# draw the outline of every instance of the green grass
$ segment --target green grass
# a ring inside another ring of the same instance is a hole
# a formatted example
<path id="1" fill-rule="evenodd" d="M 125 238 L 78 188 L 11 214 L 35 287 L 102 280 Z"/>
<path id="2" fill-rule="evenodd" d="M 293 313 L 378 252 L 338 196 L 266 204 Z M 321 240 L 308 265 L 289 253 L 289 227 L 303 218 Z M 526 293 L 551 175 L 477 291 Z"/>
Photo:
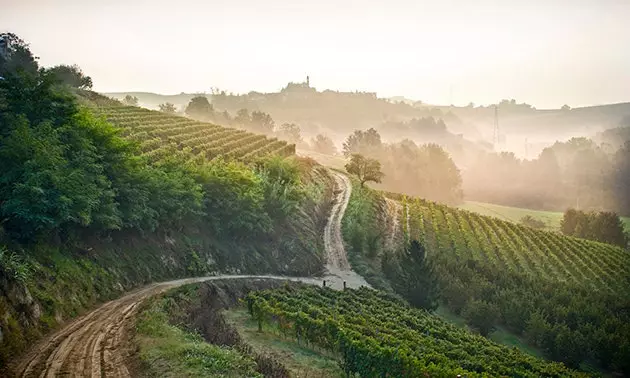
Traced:
<path id="1" fill-rule="evenodd" d="M 496 329 L 489 334 L 488 338 L 497 343 L 509 347 L 514 347 L 527 354 L 540 358 L 545 358 L 542 351 L 525 343 L 519 336 L 501 327 L 496 327 Z M 450 323 L 462 328 L 470 330 L 465 321 L 462 317 L 454 313 L 444 306 L 440 306 L 435 312 L 436 315 Z"/>
<path id="2" fill-rule="evenodd" d="M 303 345 L 299 345 L 292 339 L 285 339 L 271 331 L 265 328 L 262 333 L 258 331 L 258 327 L 257 323 L 244 308 L 237 308 L 225 312 L 226 320 L 236 327 L 239 333 L 246 343 L 254 348 L 257 352 L 271 353 L 290 371 L 292 377 L 314 377 L 318 378 L 335 377 L 346 377 L 336 360 L 332 357 L 321 352 L 312 349 Z"/>
<path id="3" fill-rule="evenodd" d="M 137 329 L 136 339 L 146 376 L 157 377 L 255 377 L 262 377 L 262 375 L 256 372 L 256 363 L 249 357 L 244 356 L 232 348 L 216 346 L 205 342 L 200 335 L 186 331 L 173 325 L 169 324 L 167 309 L 169 298 L 159 298 L 151 301 L 148 307 L 142 312 L 136 325 Z"/>
<path id="4" fill-rule="evenodd" d="M 473 201 L 466 201 L 461 205 L 458 208 L 478 213 L 484 215 L 491 216 L 516 223 L 519 223 L 521 218 L 527 215 L 529 215 L 536 219 L 543 221 L 546 225 L 548 230 L 558 231 L 560 228 L 560 223 L 564 213 L 559 212 L 536 210 L 498 205 Z M 630 217 L 621 217 L 622 220 L 625 226 L 626 232 L 630 232 Z"/>

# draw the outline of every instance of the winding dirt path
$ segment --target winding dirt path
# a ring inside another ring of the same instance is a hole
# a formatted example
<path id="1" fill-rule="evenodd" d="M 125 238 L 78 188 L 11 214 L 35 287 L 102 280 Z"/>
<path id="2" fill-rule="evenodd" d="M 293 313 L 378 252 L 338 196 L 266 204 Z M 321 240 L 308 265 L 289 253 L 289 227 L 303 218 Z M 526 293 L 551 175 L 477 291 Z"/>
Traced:
<path id="1" fill-rule="evenodd" d="M 369 286 L 365 280 L 351 270 L 346 256 L 341 233 L 341 220 L 349 201 L 351 188 L 349 180 L 342 174 L 334 173 L 337 187 L 335 202 L 326 228 L 324 237 L 327 256 L 327 273 L 323 278 L 248 275 L 222 275 L 184 279 L 152 284 L 132 292 L 118 299 L 105 303 L 92 311 L 72 321 L 56 332 L 44 338 L 32 347 L 30 351 L 12 364 L 11 370 L 16 377 L 131 377 L 126 362 L 135 352 L 131 339 L 135 322 L 134 317 L 140 305 L 145 299 L 172 288 L 187 284 L 212 280 L 265 278 L 296 281 L 316 285 L 322 285 L 322 280 L 326 280 L 326 285 L 340 290 L 344 283 L 349 287 Z"/>
<path id="2" fill-rule="evenodd" d="M 335 179 L 335 197 L 333 206 L 324 233 L 324 243 L 327 256 L 326 273 L 325 279 L 331 282 L 333 287 L 338 289 L 342 288 L 344 282 L 350 287 L 370 286 L 363 277 L 352 271 L 346 255 L 341 229 L 342 219 L 349 202 L 352 188 L 350 181 L 345 175 L 330 171 Z"/>

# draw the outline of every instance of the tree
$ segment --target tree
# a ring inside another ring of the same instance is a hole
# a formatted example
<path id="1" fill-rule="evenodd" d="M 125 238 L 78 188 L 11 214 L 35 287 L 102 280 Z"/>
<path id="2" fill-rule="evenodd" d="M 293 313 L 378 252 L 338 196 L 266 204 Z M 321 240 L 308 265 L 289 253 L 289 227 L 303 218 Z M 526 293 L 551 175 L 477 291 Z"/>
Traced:
<path id="1" fill-rule="evenodd" d="M 430 311 L 434 310 L 438 307 L 439 289 L 437 278 L 433 265 L 426 258 L 426 251 L 424 245 L 417 240 L 413 239 L 407 246 L 401 259 L 400 259 L 398 279 L 395 279 L 394 286 L 396 292 L 400 294 L 412 304 L 413 306 L 423 308 Z"/>
<path id="2" fill-rule="evenodd" d="M 371 181 L 379 184 L 384 175 L 380 170 L 381 168 L 380 162 L 374 159 L 366 158 L 362 155 L 358 154 L 352 154 L 351 160 L 345 167 L 348 173 L 356 175 L 360 182 L 362 188 L 365 183 Z"/>
<path id="3" fill-rule="evenodd" d="M 79 66 L 75 65 L 59 65 L 51 68 L 47 70 L 59 80 L 63 84 L 73 88 L 86 89 L 92 89 L 92 80 L 89 76 L 85 75 Z"/>
<path id="4" fill-rule="evenodd" d="M 530 215 L 525 215 L 520 219 L 520 223 L 526 226 L 533 228 L 540 229 L 544 229 L 547 225 L 542 221 L 533 217 Z"/>
<path id="5" fill-rule="evenodd" d="M 319 134 L 317 136 L 311 139 L 311 146 L 312 150 L 320 153 L 329 155 L 333 155 L 337 154 L 337 149 L 335 146 L 333 141 L 327 136 Z"/>
<path id="6" fill-rule="evenodd" d="M 277 132 L 279 138 L 295 144 L 300 143 L 302 140 L 301 134 L 301 130 L 299 126 L 293 123 L 283 123 L 279 128 Z"/>
<path id="7" fill-rule="evenodd" d="M 234 119 L 234 122 L 242 126 L 243 127 L 247 127 L 250 125 L 251 121 L 251 117 L 248 110 L 243 108 L 243 109 L 238 110 L 236 115 Z"/>
<path id="8" fill-rule="evenodd" d="M 261 111 L 254 111 L 251 115 L 250 128 L 254 131 L 267 134 L 272 133 L 275 126 L 275 122 L 270 115 Z"/>
<path id="9" fill-rule="evenodd" d="M 167 102 L 166 103 L 160 104 L 159 105 L 159 110 L 162 112 L 170 114 L 174 114 L 178 111 L 177 110 L 174 104 Z"/>
<path id="10" fill-rule="evenodd" d="M 353 154 L 373 155 L 382 145 L 380 134 L 373 128 L 371 128 L 365 131 L 357 130 L 346 139 L 343 145 L 343 154 L 347 157 Z"/>
<path id="11" fill-rule="evenodd" d="M 192 98 L 185 110 L 185 114 L 193 118 L 205 121 L 211 120 L 214 115 L 214 110 L 213 106 L 209 102 L 206 96 L 197 96 Z"/>
<path id="12" fill-rule="evenodd" d="M 123 100 L 122 103 L 128 106 L 138 106 L 138 103 L 139 101 L 137 97 L 129 95 L 126 95 Z"/>
<path id="13" fill-rule="evenodd" d="M 467 304 L 462 313 L 463 316 L 471 327 L 477 329 L 482 336 L 486 336 L 494 329 L 495 324 L 498 320 L 499 310 L 494 304 L 481 300 L 473 299 Z"/>
<path id="14" fill-rule="evenodd" d="M 38 58 L 32 54 L 27 43 L 26 43 L 14 33 L 0 33 L 0 77 L 6 76 L 9 74 L 16 74 L 22 72 L 31 75 L 36 75 L 39 68 L 37 61 Z"/>

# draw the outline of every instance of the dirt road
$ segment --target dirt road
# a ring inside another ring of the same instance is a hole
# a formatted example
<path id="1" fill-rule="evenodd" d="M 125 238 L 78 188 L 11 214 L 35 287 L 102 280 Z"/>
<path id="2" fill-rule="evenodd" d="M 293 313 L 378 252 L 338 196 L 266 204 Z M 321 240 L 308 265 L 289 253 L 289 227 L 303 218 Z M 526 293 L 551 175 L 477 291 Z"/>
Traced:
<path id="1" fill-rule="evenodd" d="M 134 317 L 141 303 L 147 298 L 174 287 L 186 284 L 211 280 L 267 278 L 297 281 L 322 286 L 322 280 L 326 280 L 328 286 L 338 289 L 342 288 L 344 280 L 349 288 L 369 286 L 362 277 L 351 271 L 345 252 L 341 232 L 341 221 L 349 200 L 351 187 L 348 179 L 343 175 L 334 173 L 337 185 L 336 198 L 325 232 L 325 246 L 328 259 L 326 276 L 321 278 L 303 278 L 276 276 L 226 275 L 185 279 L 152 284 L 103 305 L 71 322 L 58 331 L 46 337 L 32 347 L 30 351 L 10 367 L 16 377 L 55 377 L 59 376 L 78 377 L 131 377 L 125 362 L 134 352 L 130 339 L 134 322 Z"/>
<path id="2" fill-rule="evenodd" d="M 364 278 L 352 271 L 346 255 L 341 229 L 341 222 L 349 202 L 351 193 L 351 185 L 350 181 L 345 175 L 335 172 L 331 172 L 335 179 L 336 184 L 335 193 L 335 200 L 324 233 L 324 243 L 327 256 L 327 261 L 326 268 L 327 274 L 325 279 L 331 281 L 333 287 L 338 289 L 342 287 L 344 280 L 349 287 L 370 286 Z"/>

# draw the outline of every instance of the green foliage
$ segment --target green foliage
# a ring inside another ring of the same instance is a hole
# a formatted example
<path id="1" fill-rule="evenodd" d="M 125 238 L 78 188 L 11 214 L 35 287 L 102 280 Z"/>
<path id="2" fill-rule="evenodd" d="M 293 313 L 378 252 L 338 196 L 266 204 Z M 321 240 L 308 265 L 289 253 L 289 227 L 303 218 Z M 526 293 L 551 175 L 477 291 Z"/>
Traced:
<path id="1" fill-rule="evenodd" d="M 594 240 L 619 246 L 625 248 L 628 244 L 628 238 L 625 232 L 624 225 L 620 218 L 616 213 L 610 212 L 586 212 L 573 209 L 568 209 L 564 214 L 561 224 L 561 230 L 564 234 L 587 239 Z"/>
<path id="2" fill-rule="evenodd" d="M 136 326 L 141 359 L 150 376 L 198 377 L 202 376 L 239 377 L 262 377 L 256 370 L 256 363 L 252 358 L 243 355 L 233 348 L 216 346 L 205 342 L 200 335 L 186 331 L 169 323 L 169 311 L 170 303 L 169 298 L 159 298 L 151 301 L 146 309 L 142 311 Z"/>
<path id="3" fill-rule="evenodd" d="M 279 156 L 271 156 L 257 162 L 256 167 L 257 173 L 261 177 L 264 188 L 265 210 L 273 220 L 283 220 L 294 212 L 305 196 L 301 181 L 301 173 L 298 161 L 295 159 L 286 159 Z"/>
<path id="4" fill-rule="evenodd" d="M 174 114 L 178 111 L 177 110 L 174 104 L 167 102 L 166 103 L 160 104 L 159 105 L 159 111 L 169 114 Z"/>
<path id="5" fill-rule="evenodd" d="M 360 154 L 370 156 L 379 150 L 382 145 L 380 134 L 375 129 L 371 128 L 365 131 L 359 130 L 355 130 L 354 133 L 349 136 L 343 144 L 343 152 L 344 156 L 348 157 L 354 154 Z"/>
<path id="6" fill-rule="evenodd" d="M 202 186 L 204 193 L 204 209 L 207 220 L 216 232 L 239 238 L 247 238 L 270 231 L 272 226 L 271 219 L 265 210 L 265 186 L 263 180 L 250 169 L 241 163 L 217 160 L 207 164 L 197 165 L 190 168 L 197 182 Z"/>
<path id="7" fill-rule="evenodd" d="M 482 300 L 470 300 L 463 310 L 462 315 L 470 326 L 479 331 L 481 335 L 486 336 L 494 329 L 495 325 L 499 318 L 499 310 L 495 305 Z"/>
<path id="8" fill-rule="evenodd" d="M 530 215 L 525 215 L 520 219 L 520 223 L 526 226 L 537 229 L 542 229 L 546 228 L 546 224 L 542 221 L 533 217 Z"/>
<path id="9" fill-rule="evenodd" d="M 122 103 L 128 106 L 138 106 L 139 101 L 137 97 L 129 95 L 126 95 L 122 101 Z"/>
<path id="10" fill-rule="evenodd" d="M 276 133 L 278 137 L 291 143 L 297 144 L 303 141 L 302 139 L 300 127 L 294 123 L 284 123 L 277 129 Z"/>
<path id="11" fill-rule="evenodd" d="M 627 374 L 629 356 L 623 346 L 630 335 L 628 311 L 622 310 L 630 304 L 628 295 L 630 259 L 626 251 L 614 246 L 535 229 L 418 199 L 409 201 L 409 237 L 416 237 L 426 245 L 428 257 L 434 264 L 442 292 L 441 299 L 453 312 L 462 314 L 469 324 L 483 333 L 489 332 L 493 326 L 501 324 L 514 333 L 524 335 L 527 342 L 537 346 L 549 357 L 577 367 L 586 362 L 593 362 L 598 367 Z"/>
<path id="12" fill-rule="evenodd" d="M 459 374 L 470 377 L 498 376 L 538 377 L 542 376 L 557 377 L 581 376 L 581 374 L 568 369 L 561 364 L 546 362 L 513 349 L 500 346 L 484 338 L 447 323 L 423 310 L 414 309 L 388 295 L 367 289 L 337 291 L 316 287 L 286 288 L 252 292 L 246 298 L 253 319 L 260 319 L 263 327 L 282 327 L 287 335 L 327 350 L 339 357 L 346 374 L 357 374 L 363 377 L 392 376 L 399 377 L 452 377 Z"/>
<path id="13" fill-rule="evenodd" d="M 337 154 L 337 149 L 334 143 L 331 138 L 325 135 L 319 134 L 317 136 L 311 139 L 310 145 L 311 149 L 319 153 L 329 155 L 333 155 Z"/>
<path id="14" fill-rule="evenodd" d="M 381 164 L 375 159 L 366 158 L 362 155 L 358 154 L 352 154 L 350 162 L 345 167 L 348 173 L 356 175 L 360 182 L 361 188 L 366 182 L 370 182 L 380 183 L 384 175 L 381 171 Z"/>
<path id="15" fill-rule="evenodd" d="M 419 241 L 414 239 L 406 247 L 401 257 L 393 257 L 399 261 L 390 261 L 386 271 L 387 278 L 392 282 L 394 291 L 404 297 L 411 305 L 431 311 L 435 310 L 438 306 L 439 294 L 439 286 L 434 268 L 432 263 L 426 259 L 426 253 L 425 248 Z"/>
<path id="16" fill-rule="evenodd" d="M 214 115 L 214 108 L 209 102 L 206 96 L 197 96 L 191 99 L 185 110 L 185 114 L 193 118 L 206 121 L 212 119 Z"/>
<path id="17" fill-rule="evenodd" d="M 89 76 L 85 75 L 79 66 L 75 65 L 59 65 L 45 70 L 56 78 L 61 84 L 66 85 L 73 88 L 84 89 L 91 89 L 93 84 L 92 80 Z"/>
<path id="18" fill-rule="evenodd" d="M 24 282 L 31 278 L 32 274 L 32 269 L 29 263 L 23 261 L 23 259 L 18 255 L 12 252 L 11 253 L 4 247 L 0 246 L 0 271 L 4 277 L 20 282 Z"/>

